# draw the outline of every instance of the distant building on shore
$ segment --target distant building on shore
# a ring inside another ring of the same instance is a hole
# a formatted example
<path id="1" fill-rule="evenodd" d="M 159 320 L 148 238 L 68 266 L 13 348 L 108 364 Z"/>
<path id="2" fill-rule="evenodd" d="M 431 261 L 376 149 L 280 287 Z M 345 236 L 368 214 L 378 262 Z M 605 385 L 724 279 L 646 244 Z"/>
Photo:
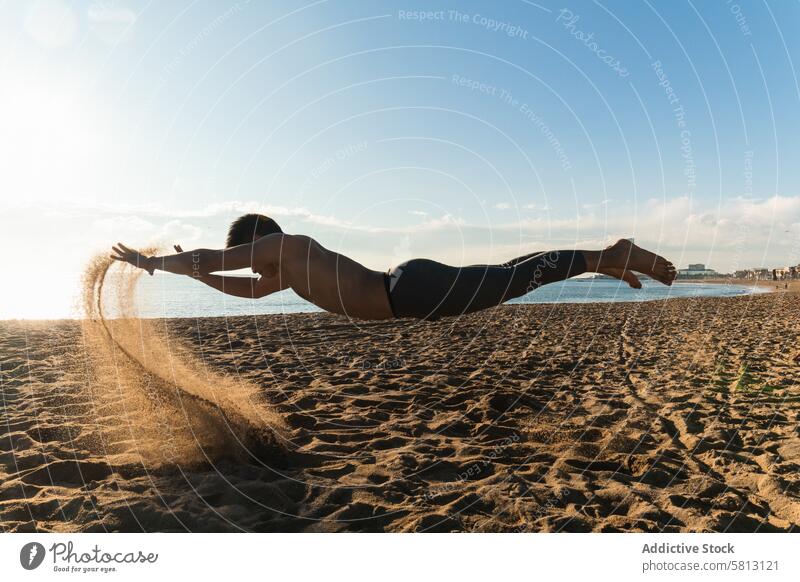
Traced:
<path id="1" fill-rule="evenodd" d="M 734 277 L 739 279 L 760 280 L 770 280 L 779 281 L 800 279 L 800 265 L 794 266 L 779 267 L 771 269 L 767 268 L 755 268 L 742 270 L 738 270 L 734 273 Z"/>
<path id="2" fill-rule="evenodd" d="M 773 280 L 793 280 L 798 278 L 798 266 L 786 266 L 773 269 Z"/>
<path id="3" fill-rule="evenodd" d="M 712 278 L 721 276 L 718 272 L 712 269 L 708 268 L 703 264 L 689 264 L 688 268 L 684 269 L 679 269 L 677 272 L 677 277 L 681 279 Z"/>

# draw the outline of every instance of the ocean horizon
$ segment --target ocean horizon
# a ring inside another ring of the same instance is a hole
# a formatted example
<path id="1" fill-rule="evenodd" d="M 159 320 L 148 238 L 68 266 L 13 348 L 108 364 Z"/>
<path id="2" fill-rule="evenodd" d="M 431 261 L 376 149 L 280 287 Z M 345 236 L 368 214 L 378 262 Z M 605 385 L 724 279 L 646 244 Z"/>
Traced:
<path id="1" fill-rule="evenodd" d="M 137 316 L 144 318 L 180 318 L 267 315 L 322 312 L 319 308 L 300 297 L 291 288 L 260 299 L 246 299 L 226 295 L 190 278 L 167 275 L 158 275 L 153 277 L 141 277 L 137 283 L 134 301 Z M 643 288 L 639 290 L 630 288 L 627 284 L 613 279 L 597 278 L 578 278 L 547 285 L 507 303 L 512 304 L 592 303 L 652 301 L 676 298 L 731 297 L 769 291 L 761 287 L 722 283 L 681 282 L 669 287 L 649 279 L 642 279 Z M 105 316 L 113 318 L 119 315 L 111 309 Z M 112 306 L 115 301 L 109 300 L 106 305 Z"/>
<path id="2" fill-rule="evenodd" d="M 300 297 L 290 289 L 259 299 L 246 299 L 226 295 L 188 277 L 157 273 L 154 277 L 141 276 L 135 287 L 133 301 L 136 316 L 149 319 L 158 318 L 211 317 L 289 314 L 296 313 L 315 313 L 323 311 Z M 736 283 L 677 282 L 669 288 L 648 278 L 642 278 L 643 289 L 637 290 L 631 288 L 625 283 L 609 278 L 575 278 L 542 287 L 506 304 L 641 302 L 676 298 L 729 297 L 768 292 L 766 287 Z M 42 316 L 12 318 L 0 317 L 0 321 L 30 320 L 37 321 L 81 319 L 80 304 L 77 296 L 70 310 L 62 313 L 61 310 L 44 311 Z M 115 307 L 113 279 L 117 274 L 111 274 L 104 295 L 104 312 L 107 318 L 119 317 L 120 313 Z"/>

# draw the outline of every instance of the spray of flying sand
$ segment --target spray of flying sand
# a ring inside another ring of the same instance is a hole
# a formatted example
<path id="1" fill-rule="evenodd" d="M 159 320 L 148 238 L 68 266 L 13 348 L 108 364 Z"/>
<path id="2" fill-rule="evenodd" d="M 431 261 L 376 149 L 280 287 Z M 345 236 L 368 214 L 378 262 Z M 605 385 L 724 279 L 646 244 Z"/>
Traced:
<path id="1" fill-rule="evenodd" d="M 278 462 L 284 457 L 281 435 L 285 428 L 279 416 L 259 401 L 259 389 L 250 383 L 213 372 L 188 349 L 169 336 L 166 322 L 136 317 L 135 300 L 136 283 L 142 272 L 125 265 L 112 277 L 108 277 L 113 260 L 99 255 L 86 268 L 83 280 L 83 333 L 89 358 L 92 398 L 95 416 L 100 427 L 105 449 L 118 457 L 118 463 L 139 462 L 152 466 L 168 463 L 201 463 L 232 454 L 240 459 L 261 461 L 267 464 Z M 145 249 L 146 254 L 157 250 Z"/>

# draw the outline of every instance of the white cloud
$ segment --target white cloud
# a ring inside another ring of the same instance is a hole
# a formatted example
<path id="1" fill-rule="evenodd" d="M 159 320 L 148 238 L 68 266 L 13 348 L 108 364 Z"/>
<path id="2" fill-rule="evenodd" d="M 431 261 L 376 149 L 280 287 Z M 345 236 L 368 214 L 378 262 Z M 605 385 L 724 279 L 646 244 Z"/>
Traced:
<path id="1" fill-rule="evenodd" d="M 106 43 L 114 45 L 126 42 L 132 39 L 137 16 L 131 9 L 119 6 L 115 6 L 95 4 L 88 9 L 89 28 L 99 38 Z"/>
<path id="2" fill-rule="evenodd" d="M 530 211 L 537 210 L 545 212 L 550 210 L 548 204 L 542 204 L 542 205 L 534 203 L 525 204 L 523 208 Z"/>
<path id="3" fill-rule="evenodd" d="M 95 219 L 92 224 L 93 229 L 111 234 L 118 234 L 122 236 L 152 232 L 155 228 L 155 224 L 138 216 L 126 215 L 115 215 Z"/>
<path id="4" fill-rule="evenodd" d="M 592 203 L 587 203 L 581 204 L 581 208 L 586 209 L 597 208 L 601 208 L 609 205 L 612 199 L 605 199 L 598 202 Z"/>
<path id="5" fill-rule="evenodd" d="M 500 210 L 508 210 L 512 207 L 510 203 L 506 202 L 499 202 L 501 203 L 494 204 L 493 208 Z"/>
<path id="6" fill-rule="evenodd" d="M 450 214 L 445 214 L 438 218 L 428 219 L 417 225 L 406 227 L 401 227 L 394 229 L 380 229 L 383 231 L 392 231 L 400 233 L 412 233 L 422 231 L 458 229 L 467 225 L 466 221 L 462 218 L 456 217 Z"/>
<path id="7" fill-rule="evenodd" d="M 174 219 L 167 222 L 159 229 L 155 237 L 169 248 L 174 244 L 180 244 L 187 247 L 187 243 L 193 243 L 199 240 L 202 234 L 202 229 L 196 225 L 184 222 L 178 219 Z"/>
<path id="8" fill-rule="evenodd" d="M 131 239 L 145 242 L 158 236 L 164 243 L 217 244 L 222 240 L 228 219 L 243 212 L 261 212 L 274 217 L 280 222 L 292 219 L 291 231 L 307 233 L 359 260 L 371 256 L 375 265 L 384 263 L 397 253 L 393 247 L 408 236 L 415 256 L 425 256 L 455 263 L 503 260 L 533 250 L 552 248 L 598 248 L 618 238 L 634 236 L 637 242 L 667 256 L 680 266 L 700 261 L 722 271 L 753 266 L 774 266 L 800 262 L 800 197 L 775 196 L 762 199 L 733 198 L 717 205 L 682 197 L 646 200 L 610 211 L 604 208 L 582 209 L 577 216 L 538 212 L 513 220 L 476 224 L 449 213 L 436 217 L 413 212 L 423 218 L 418 223 L 381 226 L 354 223 L 330 214 L 317 214 L 302 206 L 279 206 L 250 201 L 228 201 L 190 209 L 168 208 L 157 205 L 118 206 L 98 205 L 91 208 L 64 207 L 69 215 L 89 217 L 103 238 L 111 235 L 115 242 L 127 232 Z M 32 216 L 41 210 L 31 207 Z"/>
<path id="9" fill-rule="evenodd" d="M 603 212 L 582 214 L 578 217 L 549 219 L 540 217 L 523 220 L 521 224 L 505 225 L 499 228 L 523 229 L 528 232 L 552 233 L 553 238 L 570 237 L 576 242 L 602 244 L 616 238 L 634 236 L 638 243 L 650 246 L 681 264 L 689 262 L 705 262 L 725 271 L 743 267 L 800 262 L 800 197 L 775 196 L 767 199 L 759 200 L 737 198 L 728 200 L 718 208 L 683 197 L 664 200 L 652 199 L 622 212 Z"/>
<path id="10" fill-rule="evenodd" d="M 71 7 L 61 0 L 37 0 L 30 3 L 24 24 L 26 32 L 37 41 L 44 45 L 54 47 L 61 47 L 70 44 L 75 37 L 78 21 Z"/>

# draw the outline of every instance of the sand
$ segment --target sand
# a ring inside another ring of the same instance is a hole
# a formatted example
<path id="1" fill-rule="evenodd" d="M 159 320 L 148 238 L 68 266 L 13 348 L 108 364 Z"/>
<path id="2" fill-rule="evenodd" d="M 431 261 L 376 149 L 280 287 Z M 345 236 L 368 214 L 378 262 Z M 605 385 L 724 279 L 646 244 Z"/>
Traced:
<path id="1" fill-rule="evenodd" d="M 689 531 L 788 532 L 800 526 L 800 385 L 800 294 L 788 292 L 732 298 L 681 299 L 635 304 L 506 306 L 454 320 L 356 323 L 328 313 L 150 322 L 159 328 L 158 344 L 175 348 L 161 362 L 175 361 L 179 378 L 158 378 L 116 349 L 100 358 L 102 335 L 75 321 L 0 322 L 0 521 L 3 531 L 568 531 Z M 262 422 L 276 441 L 263 448 L 235 418 L 248 404 L 247 424 Z M 184 395 L 198 383 L 208 404 Z M 153 338 L 142 330 L 140 340 L 145 344 Z"/>

